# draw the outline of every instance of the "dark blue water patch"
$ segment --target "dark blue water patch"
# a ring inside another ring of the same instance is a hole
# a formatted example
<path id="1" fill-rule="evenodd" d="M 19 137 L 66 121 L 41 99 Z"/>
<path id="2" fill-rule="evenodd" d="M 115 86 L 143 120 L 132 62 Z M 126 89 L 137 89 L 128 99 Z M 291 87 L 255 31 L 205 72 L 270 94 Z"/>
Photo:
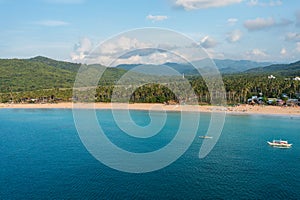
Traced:
<path id="1" fill-rule="evenodd" d="M 199 150 L 203 140 L 197 137 L 186 153 L 171 165 L 158 171 L 142 174 L 131 174 L 113 170 L 96 160 L 90 155 L 81 142 L 77 133 L 73 119 L 71 110 L 56 109 L 52 110 L 16 109 L 1 109 L 0 114 L 0 199 L 217 199 L 300 199 L 299 191 L 300 187 L 300 141 L 299 131 L 300 127 L 300 118 L 264 116 L 227 116 L 225 125 L 219 141 L 209 155 L 203 159 L 198 158 Z M 162 147 L 175 137 L 166 131 L 175 129 L 178 125 L 180 113 L 172 113 L 168 122 L 161 133 L 150 140 L 150 144 L 143 140 L 133 139 L 121 132 L 109 116 L 108 111 L 97 111 L 97 116 L 106 116 L 106 120 L 100 122 L 107 131 L 108 137 L 117 144 L 125 148 L 139 152 L 148 151 Z M 279 139 L 288 139 L 294 146 L 289 149 L 278 149 L 268 146 L 266 140 Z M 197 134 L 202 136 L 206 133 L 209 120 L 209 114 L 202 114 L 199 129 Z M 130 113 L 141 125 L 150 123 L 146 113 L 139 111 Z M 129 140 L 132 147 L 127 146 Z"/>

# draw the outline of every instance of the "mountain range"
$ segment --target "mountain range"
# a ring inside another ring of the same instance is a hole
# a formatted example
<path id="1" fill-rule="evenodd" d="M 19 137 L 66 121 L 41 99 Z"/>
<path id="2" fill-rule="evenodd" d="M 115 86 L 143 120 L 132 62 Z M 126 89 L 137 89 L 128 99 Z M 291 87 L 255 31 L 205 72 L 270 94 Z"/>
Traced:
<path id="1" fill-rule="evenodd" d="M 216 66 L 222 74 L 227 74 L 238 73 L 246 71 L 253 68 L 263 67 L 268 66 L 273 64 L 274 63 L 266 62 L 258 62 L 246 60 L 233 60 L 227 59 L 223 60 L 217 59 L 213 59 L 212 61 L 208 59 L 202 59 L 204 60 L 193 61 L 192 63 L 196 65 L 200 68 L 204 68 L 213 64 L 217 65 Z M 197 73 L 196 69 L 190 64 L 188 63 L 176 63 L 168 62 L 161 65 L 159 66 L 167 66 L 172 68 L 182 74 L 192 75 Z M 140 64 L 122 64 L 115 67 L 123 69 L 127 70 L 130 70 L 139 65 Z"/>
<path id="2" fill-rule="evenodd" d="M 73 87 L 74 81 L 81 64 L 62 61 L 59 61 L 45 57 L 38 56 L 30 59 L 0 59 L 0 92 L 19 91 L 27 91 L 51 88 L 69 88 Z M 214 60 L 214 62 L 219 69 L 224 75 L 237 73 L 240 74 L 271 74 L 283 76 L 300 76 L 300 61 L 288 64 L 272 64 L 264 62 L 257 62 L 245 60 Z M 110 84 L 119 79 L 127 70 L 131 70 L 138 65 L 131 64 L 133 65 L 125 64 L 107 68 L 101 65 L 97 65 L 97 67 L 106 68 L 102 78 L 100 84 Z M 193 75 L 197 74 L 196 69 L 187 63 L 166 63 L 163 65 L 158 65 L 160 71 L 164 71 L 162 67 L 167 66 L 179 72 L 180 74 Z M 194 61 L 199 66 L 205 67 L 211 61 L 207 60 Z M 146 67 L 150 65 L 145 65 Z"/>
<path id="3" fill-rule="evenodd" d="M 253 68 L 245 71 L 245 73 L 250 73 L 263 74 L 270 73 L 277 74 L 283 76 L 299 76 L 300 74 L 300 61 L 298 61 L 293 63 L 287 64 L 274 64 L 269 66 L 256 68 Z"/>

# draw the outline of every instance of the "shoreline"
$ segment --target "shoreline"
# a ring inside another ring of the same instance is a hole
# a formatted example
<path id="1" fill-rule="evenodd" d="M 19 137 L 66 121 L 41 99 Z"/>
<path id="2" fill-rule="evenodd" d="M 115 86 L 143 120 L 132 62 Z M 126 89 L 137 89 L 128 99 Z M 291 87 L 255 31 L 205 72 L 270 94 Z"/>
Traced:
<path id="1" fill-rule="evenodd" d="M 255 105 L 255 106 L 244 104 L 234 107 L 227 106 L 227 107 L 216 106 L 204 105 L 205 106 L 199 105 L 182 105 L 184 106 L 176 105 L 167 105 L 155 103 L 156 104 L 146 103 L 134 103 L 136 104 L 117 103 L 113 104 L 109 103 L 95 103 L 93 108 L 93 104 L 74 104 L 76 108 L 105 109 L 121 109 L 140 110 L 167 111 L 182 111 L 205 112 L 209 113 L 214 112 L 226 112 L 226 114 L 241 115 L 253 114 L 264 115 L 281 115 L 300 116 L 300 107 L 291 107 L 269 106 L 265 106 Z M 0 109 L 73 109 L 73 102 L 64 102 L 66 103 L 44 104 L 0 104 Z"/>

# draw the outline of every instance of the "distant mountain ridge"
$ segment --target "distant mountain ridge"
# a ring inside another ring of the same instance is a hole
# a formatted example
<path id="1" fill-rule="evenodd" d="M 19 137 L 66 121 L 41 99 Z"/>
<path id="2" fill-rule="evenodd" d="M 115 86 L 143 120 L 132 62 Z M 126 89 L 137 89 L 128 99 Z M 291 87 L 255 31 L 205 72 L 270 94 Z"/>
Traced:
<path id="1" fill-rule="evenodd" d="M 299 76 L 300 74 L 300 61 L 298 61 L 293 63 L 287 64 L 275 64 L 268 66 L 260 68 L 255 68 L 245 71 L 245 73 L 256 73 L 265 74 L 270 73 L 279 75 L 284 76 Z"/>
<path id="2" fill-rule="evenodd" d="M 220 72 L 225 74 L 238 73 L 253 69 L 265 67 L 272 65 L 274 63 L 268 62 L 259 62 L 247 60 L 239 60 L 223 59 L 225 60 L 217 59 L 213 59 L 213 61 L 216 65 Z M 36 62 L 43 63 L 47 65 L 73 72 L 77 72 L 81 65 L 80 63 L 75 63 L 63 61 L 60 61 L 45 57 L 41 56 L 37 56 L 32 58 L 22 60 L 26 60 Z M 174 69 L 180 73 L 191 74 L 195 74 L 195 68 L 187 63 L 177 63 L 167 62 L 162 65 L 168 66 Z M 115 67 L 120 68 L 127 71 L 141 64 L 121 64 Z M 197 65 L 204 66 L 212 61 L 208 59 L 202 59 L 204 60 L 193 61 L 193 63 L 197 63 Z"/>
<path id="3" fill-rule="evenodd" d="M 26 59 L 0 59 L 0 92 L 21 91 L 30 91 L 42 89 L 57 88 L 72 88 L 74 83 L 77 72 L 82 64 L 78 63 L 67 62 L 63 61 L 59 61 L 45 57 L 37 56 L 37 57 Z M 242 75 L 253 74 L 270 74 L 282 76 L 300 76 L 300 61 L 288 64 L 272 64 L 267 66 L 263 66 L 269 63 L 249 61 L 242 60 L 238 61 L 232 60 L 214 60 L 222 74 L 232 74 L 237 73 Z M 106 68 L 101 80 L 100 84 L 106 85 L 113 83 L 129 70 L 137 66 L 137 64 L 128 65 L 124 64 L 116 67 L 107 67 L 100 65 L 90 65 L 86 67 Z M 198 75 L 196 69 L 189 64 L 175 63 L 165 63 L 164 65 L 174 69 L 177 73 L 189 75 Z M 201 60 L 196 63 L 203 67 L 212 62 L 209 60 Z M 160 69 L 161 65 L 156 66 L 160 74 L 157 73 L 153 75 L 165 75 L 166 70 Z M 144 75 L 151 71 L 150 65 L 146 65 L 145 67 L 149 66 L 149 70 L 144 71 Z M 138 74 L 138 76 L 143 76 L 143 74 Z"/>
<path id="4" fill-rule="evenodd" d="M 216 65 L 220 70 L 221 72 L 226 73 L 236 73 L 241 72 L 254 68 L 269 66 L 270 65 L 275 63 L 267 62 L 259 62 L 247 60 L 232 60 L 228 59 L 222 60 L 218 59 L 214 59 L 214 61 Z"/>
<path id="5" fill-rule="evenodd" d="M 214 59 L 213 62 L 214 62 L 221 73 L 226 74 L 238 73 L 246 71 L 253 68 L 264 67 L 272 64 L 274 63 L 266 62 L 258 62 L 246 60 L 235 60 L 225 59 L 227 60 Z M 175 63 L 169 62 L 161 65 L 162 66 L 166 66 L 170 67 L 174 69 L 180 73 L 183 73 L 189 75 L 197 74 L 197 73 L 194 67 L 187 63 Z M 141 64 L 121 64 L 115 67 L 117 68 L 121 68 L 126 70 L 130 70 L 139 65 Z M 197 64 L 197 65 L 205 67 L 205 66 L 210 65 L 211 61 L 208 59 L 204 59 L 202 60 L 194 61 L 192 62 Z"/>

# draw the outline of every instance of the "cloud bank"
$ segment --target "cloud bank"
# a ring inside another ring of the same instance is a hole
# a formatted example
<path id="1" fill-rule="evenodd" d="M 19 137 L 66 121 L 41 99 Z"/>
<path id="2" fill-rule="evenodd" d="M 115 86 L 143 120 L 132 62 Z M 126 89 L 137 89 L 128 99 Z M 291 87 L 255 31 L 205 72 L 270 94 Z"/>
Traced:
<path id="1" fill-rule="evenodd" d="M 184 8 L 186 10 L 192 10 L 201 9 L 212 8 L 228 6 L 228 5 L 235 4 L 242 2 L 242 0 L 176 0 L 175 3 L 176 6 Z"/>
<path id="2" fill-rule="evenodd" d="M 281 21 L 280 22 L 276 22 L 274 18 L 270 17 L 268 18 L 259 18 L 248 20 L 247 19 L 244 23 L 244 27 L 250 31 L 255 31 L 267 29 L 274 27 L 286 26 L 292 24 L 293 22 L 287 19 L 281 19 Z"/>
<path id="3" fill-rule="evenodd" d="M 43 21 L 38 21 L 34 24 L 37 24 L 43 26 L 56 27 L 61 26 L 65 26 L 69 25 L 69 23 L 64 21 L 58 20 L 41 20 Z"/>

